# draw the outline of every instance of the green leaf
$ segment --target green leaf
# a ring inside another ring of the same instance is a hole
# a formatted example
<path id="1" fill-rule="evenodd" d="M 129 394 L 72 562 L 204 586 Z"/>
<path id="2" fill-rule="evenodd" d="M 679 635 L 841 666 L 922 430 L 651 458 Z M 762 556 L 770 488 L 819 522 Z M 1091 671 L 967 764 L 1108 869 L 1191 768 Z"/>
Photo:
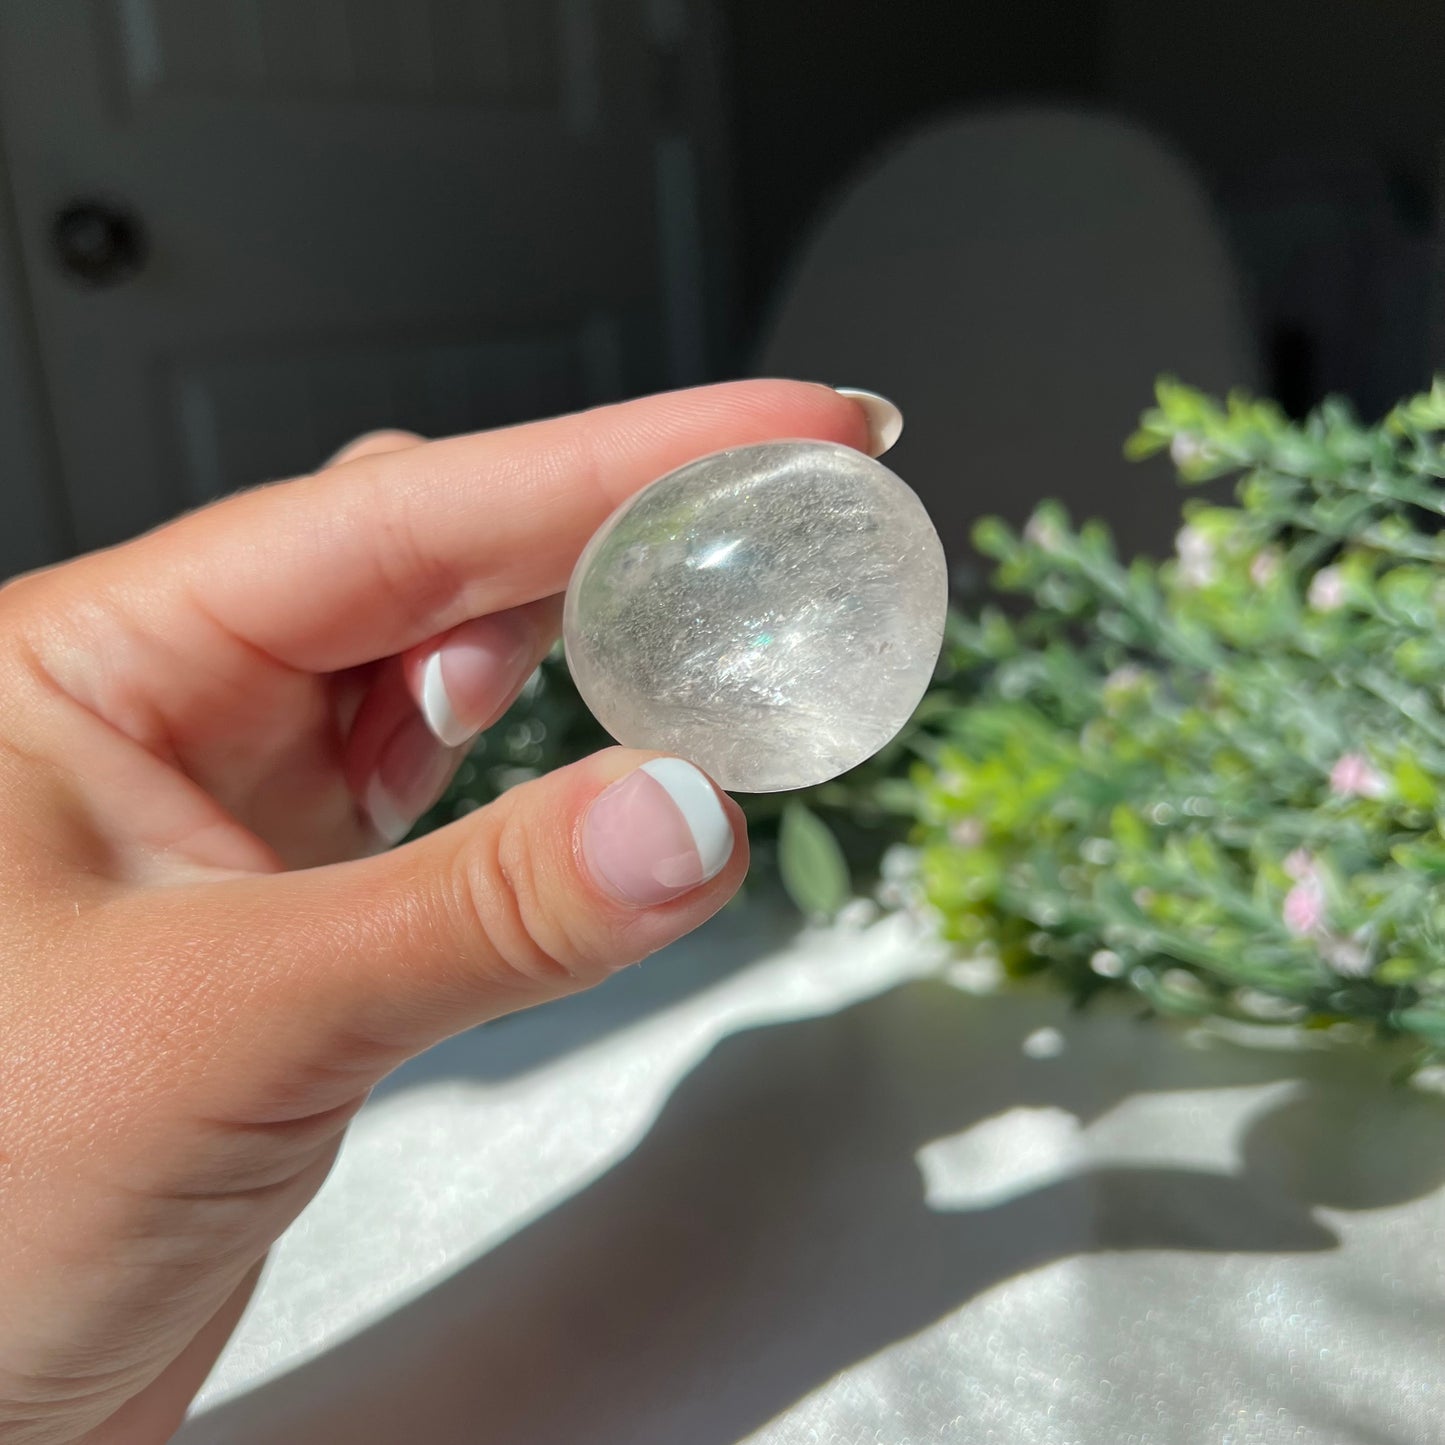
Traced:
<path id="1" fill-rule="evenodd" d="M 1436 377 L 1430 393 L 1412 398 L 1398 406 L 1394 415 L 1423 429 L 1445 429 L 1445 377 Z"/>
<path id="2" fill-rule="evenodd" d="M 812 810 L 794 801 L 784 811 L 779 834 L 779 869 L 785 889 L 800 910 L 811 917 L 831 918 L 850 897 L 852 890 L 849 868 L 841 847 L 830 828 Z"/>
<path id="3" fill-rule="evenodd" d="M 1017 548 L 1016 538 L 1011 528 L 997 516 L 985 516 L 977 520 L 972 530 L 972 540 L 976 549 L 984 555 L 1001 560 Z"/>
<path id="4" fill-rule="evenodd" d="M 1415 959 L 1409 957 L 1396 955 L 1386 959 L 1375 968 L 1374 975 L 1378 982 L 1393 986 L 1408 984 L 1420 976 L 1423 970 Z"/>
<path id="5" fill-rule="evenodd" d="M 1141 427 L 1126 440 L 1123 450 L 1123 455 L 1127 460 L 1136 461 L 1146 459 L 1165 449 L 1168 444 L 1168 437 L 1158 432 Z"/>
<path id="6" fill-rule="evenodd" d="M 1445 1011 L 1429 1006 L 1417 1006 L 1403 1011 L 1395 1016 L 1395 1022 L 1401 1027 L 1435 1044 L 1445 1044 Z"/>
<path id="7" fill-rule="evenodd" d="M 1410 806 L 1425 809 L 1433 809 L 1438 797 L 1435 782 L 1410 753 L 1402 752 L 1396 762 L 1393 770 L 1396 789 L 1401 800 Z"/>

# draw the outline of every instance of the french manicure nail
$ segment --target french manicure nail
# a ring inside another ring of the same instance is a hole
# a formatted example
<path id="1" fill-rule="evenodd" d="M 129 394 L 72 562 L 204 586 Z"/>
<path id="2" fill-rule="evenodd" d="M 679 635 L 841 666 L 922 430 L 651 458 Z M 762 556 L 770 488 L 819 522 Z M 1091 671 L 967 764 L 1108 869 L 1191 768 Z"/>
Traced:
<path id="1" fill-rule="evenodd" d="M 426 660 L 421 671 L 419 709 L 433 735 L 448 748 L 462 745 L 491 723 L 529 673 L 533 663 L 533 638 L 529 629 L 514 616 L 503 613 L 470 621 L 453 630 Z"/>
<path id="2" fill-rule="evenodd" d="M 897 443 L 903 431 L 904 421 L 900 409 L 892 402 L 876 392 L 850 387 L 835 387 L 836 392 L 855 401 L 864 413 L 868 424 L 871 443 L 870 451 L 875 458 L 881 456 Z"/>
<path id="3" fill-rule="evenodd" d="M 422 720 L 409 716 L 381 752 L 375 773 L 366 790 L 363 804 L 376 832 L 387 845 L 400 841 L 431 804 L 441 795 L 460 757 L 455 750 L 442 748 Z"/>
<path id="4" fill-rule="evenodd" d="M 609 787 L 594 800 L 582 825 L 582 849 L 585 863 L 597 882 L 621 901 L 640 907 L 651 907 L 673 899 L 718 875 L 734 849 L 732 828 L 715 787 L 699 769 L 679 758 L 653 759 Z"/>
<path id="5" fill-rule="evenodd" d="M 367 790 L 364 807 L 375 831 L 384 843 L 389 846 L 400 841 L 411 828 L 415 820 L 407 817 L 400 811 L 379 777 L 375 777 Z"/>

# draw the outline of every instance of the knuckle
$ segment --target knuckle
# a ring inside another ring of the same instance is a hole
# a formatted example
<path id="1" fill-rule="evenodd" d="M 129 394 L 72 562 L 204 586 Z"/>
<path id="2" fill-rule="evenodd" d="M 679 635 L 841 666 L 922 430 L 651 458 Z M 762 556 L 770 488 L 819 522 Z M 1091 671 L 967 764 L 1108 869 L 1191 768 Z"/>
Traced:
<path id="1" fill-rule="evenodd" d="M 563 911 L 555 906 L 535 844 L 515 810 L 505 809 L 501 818 L 463 850 L 460 859 L 460 889 L 467 919 L 503 972 L 526 983 L 549 985 L 580 983 L 597 971 L 598 961 L 586 939 L 567 923 Z"/>
<path id="2" fill-rule="evenodd" d="M 52 567 L 14 575 L 7 579 L 0 580 L 0 613 L 8 614 L 35 603 L 43 592 Z"/>
<path id="3" fill-rule="evenodd" d="M 431 616 L 442 612 L 457 598 L 459 588 L 458 579 L 450 566 L 426 539 L 426 530 L 418 508 L 395 495 L 388 497 L 384 478 L 377 474 L 374 488 L 378 504 L 372 510 L 375 520 L 372 562 L 378 594 L 403 616 Z"/>

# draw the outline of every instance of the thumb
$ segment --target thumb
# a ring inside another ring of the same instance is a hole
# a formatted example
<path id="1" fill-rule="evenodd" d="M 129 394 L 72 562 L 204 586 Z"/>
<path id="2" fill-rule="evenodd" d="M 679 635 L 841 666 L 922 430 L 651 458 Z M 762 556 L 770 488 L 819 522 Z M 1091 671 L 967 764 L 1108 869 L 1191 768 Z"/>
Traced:
<path id="1" fill-rule="evenodd" d="M 152 914 L 149 936 L 185 936 L 211 982 L 233 981 L 241 995 L 226 1011 L 230 1023 L 222 1047 L 211 1056 L 205 1084 L 231 1096 L 210 1101 L 230 1114 L 239 1104 L 251 1119 L 297 1117 L 340 1105 L 413 1052 L 485 1020 L 591 986 L 689 932 L 717 911 L 739 886 L 748 864 L 741 810 L 692 765 L 679 759 L 614 748 L 517 788 L 458 822 L 384 855 L 316 869 L 186 888 L 184 928 L 158 930 Z M 232 1085 L 239 1077 L 258 1097 L 238 1101 Z"/>

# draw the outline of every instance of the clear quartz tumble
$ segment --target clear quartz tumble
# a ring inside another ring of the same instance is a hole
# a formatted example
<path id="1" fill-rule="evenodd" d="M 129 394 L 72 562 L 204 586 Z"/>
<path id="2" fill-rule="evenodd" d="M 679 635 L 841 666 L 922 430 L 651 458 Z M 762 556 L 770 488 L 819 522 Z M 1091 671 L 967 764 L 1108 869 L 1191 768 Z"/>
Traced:
<path id="1" fill-rule="evenodd" d="M 603 726 L 622 744 L 690 759 L 729 791 L 772 793 L 826 782 L 866 760 L 896 736 L 921 701 L 942 648 L 948 589 L 943 547 L 918 496 L 881 463 L 841 444 L 793 439 L 731 449 L 684 465 L 626 500 L 594 535 L 576 565 L 565 599 L 564 636 L 569 667 L 581 695 Z"/>

